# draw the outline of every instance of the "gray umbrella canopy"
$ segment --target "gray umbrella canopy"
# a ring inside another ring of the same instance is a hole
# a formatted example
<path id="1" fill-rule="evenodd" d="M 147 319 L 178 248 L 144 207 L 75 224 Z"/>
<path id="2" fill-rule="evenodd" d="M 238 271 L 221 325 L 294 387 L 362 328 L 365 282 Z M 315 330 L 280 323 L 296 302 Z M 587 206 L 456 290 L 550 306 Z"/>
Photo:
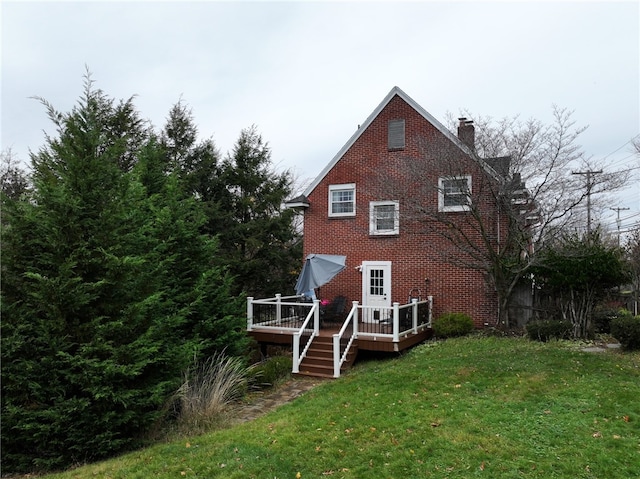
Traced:
<path id="1" fill-rule="evenodd" d="M 301 295 L 327 283 L 340 272 L 345 269 L 346 256 L 336 255 L 310 254 L 307 257 L 304 265 L 296 284 L 296 290 L 297 294 Z"/>

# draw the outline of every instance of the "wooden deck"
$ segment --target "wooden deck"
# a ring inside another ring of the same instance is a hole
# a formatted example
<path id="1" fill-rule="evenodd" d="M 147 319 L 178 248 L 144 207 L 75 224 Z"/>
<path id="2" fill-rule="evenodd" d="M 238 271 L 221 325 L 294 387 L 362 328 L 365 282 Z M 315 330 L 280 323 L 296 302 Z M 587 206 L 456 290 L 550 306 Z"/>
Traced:
<path id="1" fill-rule="evenodd" d="M 369 323 L 362 323 L 362 330 L 366 331 L 359 334 L 357 339 L 359 350 L 387 352 L 400 352 L 428 339 L 432 337 L 432 331 L 429 327 L 417 333 L 409 331 L 400 335 L 398 342 L 394 342 L 391 336 L 392 332 L 392 325 L 374 325 L 378 328 L 373 329 Z M 255 326 L 247 333 L 260 344 L 292 345 L 294 332 L 289 329 L 260 328 L 259 326 Z M 328 325 L 323 327 L 319 331 L 319 336 L 324 337 L 331 337 L 339 331 L 340 325 Z"/>
<path id="2" fill-rule="evenodd" d="M 432 297 L 422 301 L 416 301 L 403 305 L 394 302 L 392 307 L 361 306 L 354 301 L 350 310 L 339 316 L 327 314 L 327 310 L 323 310 L 319 301 L 301 302 L 298 297 L 283 297 L 277 294 L 275 298 L 256 300 L 250 297 L 247 302 L 247 333 L 264 349 L 269 345 L 291 346 L 293 354 L 293 373 L 337 377 L 352 364 L 358 351 L 400 352 L 432 337 L 431 323 Z"/>

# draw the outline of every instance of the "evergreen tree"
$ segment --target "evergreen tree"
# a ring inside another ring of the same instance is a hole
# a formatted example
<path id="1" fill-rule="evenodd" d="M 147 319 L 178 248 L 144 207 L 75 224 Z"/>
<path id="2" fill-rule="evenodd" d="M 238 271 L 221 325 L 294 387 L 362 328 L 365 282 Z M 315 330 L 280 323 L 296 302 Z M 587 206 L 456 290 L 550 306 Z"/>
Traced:
<path id="1" fill-rule="evenodd" d="M 47 146 L 32 158 L 35 190 L 30 202 L 6 204 L 9 227 L 3 231 L 2 416 L 3 461 L 5 468 L 53 467 L 103 456 L 125 448 L 153 418 L 166 393 L 172 367 L 188 356 L 173 345 L 163 343 L 163 333 L 153 314 L 157 300 L 157 284 L 140 253 L 150 246 L 142 234 L 146 220 L 141 211 L 145 192 L 122 171 L 122 161 L 139 130 L 123 135 L 124 125 L 133 123 L 131 101 L 116 106 L 102 92 L 93 89 L 87 77 L 83 98 L 70 114 L 61 114 L 44 102 L 58 131 L 58 138 L 47 137 Z M 122 129 L 113 127 L 117 118 L 123 120 Z"/>
<path id="2" fill-rule="evenodd" d="M 242 131 L 232 151 L 224 161 L 222 175 L 229 194 L 220 200 L 222 210 L 231 212 L 231 216 L 223 221 L 224 228 L 220 232 L 220 245 L 238 285 L 238 292 L 242 291 L 252 296 L 272 296 L 275 292 L 292 292 L 295 282 L 295 270 L 302 254 L 300 238 L 293 225 L 293 211 L 283 208 L 283 203 L 292 192 L 292 178 L 289 172 L 276 173 L 271 162 L 271 150 L 254 127 Z"/>
<path id="3" fill-rule="evenodd" d="M 47 469 L 108 456 L 136 445 L 144 431 L 158 419 L 163 405 L 179 384 L 183 370 L 195 355 L 209 354 L 226 347 L 234 353 L 242 352 L 242 305 L 229 299 L 230 282 L 216 266 L 216 243 L 198 232 L 205 218 L 194 199 L 185 199 L 175 177 L 158 168 L 167 157 L 138 118 L 131 100 L 117 104 L 95 88 L 87 76 L 83 97 L 69 114 L 61 114 L 43 101 L 57 129 L 57 137 L 47 137 L 46 146 L 33 156 L 34 186 L 32 196 L 23 202 L 3 197 L 3 222 L 2 355 L 2 425 L 3 467 L 5 471 Z"/>
<path id="4" fill-rule="evenodd" d="M 181 101 L 172 107 L 166 124 L 164 128 L 161 142 L 166 151 L 168 170 L 174 172 L 180 179 L 181 185 L 186 195 L 194 197 L 201 203 L 207 218 L 202 227 L 202 231 L 214 237 L 224 229 L 225 220 L 230 213 L 219 206 L 228 202 L 224 200 L 229 194 L 221 176 L 221 166 L 220 153 L 212 140 L 208 139 L 198 142 L 198 131 L 191 111 Z"/>
<path id="5" fill-rule="evenodd" d="M 247 338 L 244 332 L 244 299 L 231 296 L 232 279 L 222 266 L 217 239 L 201 232 L 208 218 L 202 203 L 192 196 L 185 195 L 183 184 L 176 173 L 166 175 L 160 174 L 158 165 L 166 162 L 166 151 L 156 143 L 142 152 L 137 171 L 150 192 L 148 216 L 154 219 L 147 233 L 155 239 L 155 247 L 148 252 L 148 261 L 158 266 L 154 272 L 154 277 L 159 280 L 163 288 L 164 314 L 176 315 L 182 321 L 174 333 L 177 337 L 198 342 L 198 356 L 207 357 L 224 350 L 230 355 L 242 355 L 246 352 Z"/>
<path id="6" fill-rule="evenodd" d="M 191 111 L 180 101 L 172 109 L 163 131 L 162 144 L 167 152 L 167 168 L 177 174 L 185 194 L 197 199 L 203 207 L 206 217 L 201 230 L 211 236 L 218 237 L 220 246 L 218 264 L 227 267 L 234 278 L 233 292 L 238 295 L 245 293 L 257 296 L 270 295 L 280 291 L 291 291 L 296 281 L 293 273 L 298 265 L 302 252 L 300 239 L 292 222 L 294 213 L 283 209 L 283 202 L 291 193 L 292 178 L 288 172 L 279 175 L 273 171 L 270 150 L 254 127 L 242 131 L 231 153 L 221 162 L 219 152 L 212 140 L 197 141 L 198 133 Z"/>
<path id="7" fill-rule="evenodd" d="M 574 329 L 573 334 L 575 338 L 586 338 L 592 331 L 590 322 L 595 305 L 613 288 L 624 284 L 629 278 L 628 265 L 624 262 L 623 251 L 619 247 L 609 246 L 602 241 L 599 230 L 583 236 L 573 235 L 563 236 L 540 252 L 540 262 L 533 270 L 535 280 L 541 295 L 548 296 L 555 307 L 559 317 L 572 323 Z"/>

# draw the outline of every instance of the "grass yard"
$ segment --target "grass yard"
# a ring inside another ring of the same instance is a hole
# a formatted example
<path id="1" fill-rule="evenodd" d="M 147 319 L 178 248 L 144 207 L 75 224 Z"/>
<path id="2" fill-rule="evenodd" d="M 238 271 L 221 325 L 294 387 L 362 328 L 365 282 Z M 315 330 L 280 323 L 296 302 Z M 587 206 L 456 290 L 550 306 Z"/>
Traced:
<path id="1" fill-rule="evenodd" d="M 564 343 L 536 343 L 527 340 L 471 337 L 424 344 L 393 360 L 361 362 L 343 379 L 325 382 L 296 400 L 256 420 L 232 428 L 145 449 L 111 460 L 79 468 L 48 478 L 254 478 L 265 479 L 324 478 L 582 478 L 640 478 L 640 355 L 610 351 L 603 353 L 585 353 Z"/>

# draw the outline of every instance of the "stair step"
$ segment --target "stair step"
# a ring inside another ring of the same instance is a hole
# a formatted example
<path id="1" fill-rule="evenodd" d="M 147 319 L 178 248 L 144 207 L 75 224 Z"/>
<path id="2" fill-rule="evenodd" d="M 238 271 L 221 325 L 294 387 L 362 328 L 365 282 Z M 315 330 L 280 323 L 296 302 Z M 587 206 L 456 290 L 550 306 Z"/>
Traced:
<path id="1" fill-rule="evenodd" d="M 303 359 L 303 363 L 312 363 L 329 364 L 333 364 L 333 359 L 329 357 L 310 356 L 307 356 Z"/>
<path id="2" fill-rule="evenodd" d="M 304 376 L 311 377 L 328 378 L 332 378 L 334 377 L 332 373 L 331 374 L 321 373 L 310 371 L 306 371 L 302 372 L 302 371 L 293 375 L 296 376 Z"/>
<path id="3" fill-rule="evenodd" d="M 329 355 L 318 354 L 318 353 L 313 351 L 309 351 L 303 360 L 303 361 L 307 361 L 307 360 L 311 361 L 324 362 L 333 363 L 333 352 Z M 347 357 L 347 362 L 353 355 L 354 357 L 355 353 L 350 351 Z"/>
<path id="4" fill-rule="evenodd" d="M 333 359 L 333 342 L 331 338 L 323 337 L 318 337 L 312 342 L 306 355 L 300 365 L 298 374 L 301 375 L 332 378 L 334 370 Z M 357 343 L 355 343 L 350 350 L 344 363 L 341 368 L 341 373 L 349 369 L 355 360 L 357 353 Z"/>
<path id="5" fill-rule="evenodd" d="M 301 366 L 300 369 L 301 372 L 309 371 L 324 372 L 333 374 L 333 365 L 306 364 L 308 365 Z"/>

